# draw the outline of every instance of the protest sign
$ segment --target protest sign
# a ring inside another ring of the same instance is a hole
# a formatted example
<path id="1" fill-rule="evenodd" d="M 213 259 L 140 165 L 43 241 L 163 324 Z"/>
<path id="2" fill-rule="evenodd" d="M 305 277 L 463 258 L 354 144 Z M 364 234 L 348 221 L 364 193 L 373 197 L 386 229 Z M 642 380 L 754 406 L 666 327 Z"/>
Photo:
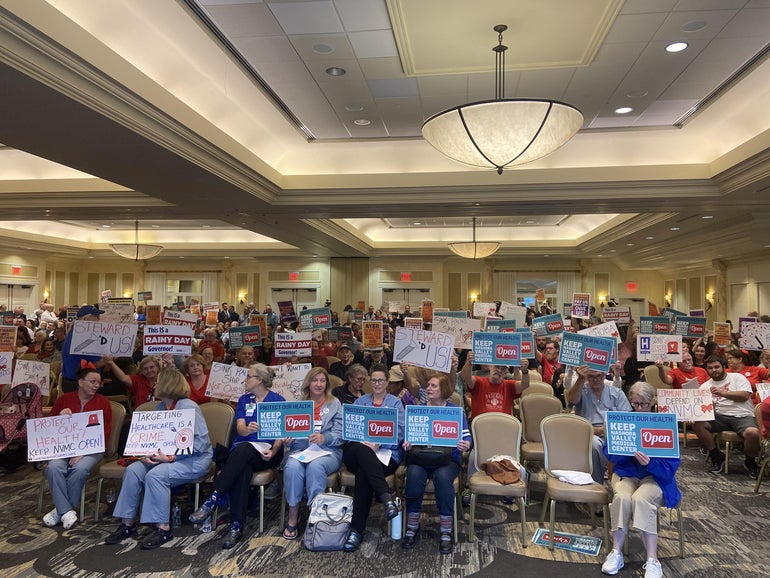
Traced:
<path id="1" fill-rule="evenodd" d="M 375 407 L 350 404 L 343 404 L 343 427 L 342 438 L 347 441 L 369 442 L 388 445 L 398 443 L 398 413 L 396 408 L 386 407 Z"/>
<path id="2" fill-rule="evenodd" d="M 561 532 L 554 532 L 553 539 L 554 548 L 575 552 L 582 554 L 589 554 L 597 557 L 601 551 L 602 539 L 594 537 Z M 532 543 L 542 546 L 550 547 L 551 542 L 550 537 L 550 532 L 545 528 L 538 528 L 532 538 Z"/>
<path id="3" fill-rule="evenodd" d="M 586 319 L 590 317 L 590 293 L 573 293 L 571 308 L 571 316 L 574 317 Z"/>
<path id="4" fill-rule="evenodd" d="M 303 332 L 299 333 L 275 333 L 274 338 L 275 357 L 289 357 L 293 356 L 304 357 L 310 357 L 312 354 L 311 340 L 312 342 L 312 332 Z"/>
<path id="5" fill-rule="evenodd" d="M 473 317 L 479 318 L 489 316 L 494 316 L 496 313 L 496 304 L 492 302 L 493 303 L 483 302 L 473 302 Z"/>
<path id="6" fill-rule="evenodd" d="M 0 351 L 0 385 L 10 384 L 12 380 L 12 374 L 13 360 L 15 353 L 10 351 Z"/>
<path id="7" fill-rule="evenodd" d="M 133 411 L 128 437 L 125 448 L 124 455 L 135 456 L 150 455 L 159 450 L 167 455 L 191 455 L 193 451 L 195 424 L 195 408 L 158 411 Z"/>
<path id="8" fill-rule="evenodd" d="M 434 324 L 437 317 L 448 318 L 459 318 L 464 319 L 468 318 L 467 311 L 434 310 Z"/>
<path id="9" fill-rule="evenodd" d="M 545 301 L 546 301 L 546 297 L 545 290 L 544 288 L 538 288 L 540 289 L 536 289 L 535 298 L 536 302 L 541 303 Z"/>
<path id="10" fill-rule="evenodd" d="M 402 327 L 397 327 L 396 334 L 393 359 L 395 363 L 407 362 L 417 366 L 442 372 L 449 373 L 451 368 L 451 360 L 455 341 L 453 336 L 449 334 L 419 329 L 409 329 Z"/>
<path id="11" fill-rule="evenodd" d="M 502 333 L 478 332 L 473 333 L 472 349 L 474 353 L 474 363 L 486 365 L 521 366 L 521 334 L 508 332 Z"/>
<path id="12" fill-rule="evenodd" d="M 689 316 L 692 317 L 705 317 L 706 313 L 704 309 L 691 309 L 689 312 Z"/>
<path id="13" fill-rule="evenodd" d="M 50 394 L 49 381 L 50 383 L 51 368 L 50 364 L 43 362 L 28 360 L 18 359 L 15 364 L 13 373 L 12 386 L 25 383 L 33 383 L 37 385 L 40 391 L 41 395 L 46 396 Z"/>
<path id="14" fill-rule="evenodd" d="M 152 300 L 153 296 L 152 291 L 141 291 L 137 293 L 137 297 L 139 301 L 147 302 Z"/>
<path id="15" fill-rule="evenodd" d="M 5 326 L 13 326 L 15 317 L 12 311 L 5 311 L 0 313 L 0 323 Z"/>
<path id="16" fill-rule="evenodd" d="M 499 313 L 504 319 L 516 321 L 517 327 L 523 327 L 526 323 L 527 308 L 525 307 L 514 305 L 503 300 L 499 309 Z"/>
<path id="17" fill-rule="evenodd" d="M 576 367 L 586 365 L 591 369 L 607 373 L 611 364 L 613 352 L 616 346 L 616 341 L 611 338 L 591 336 L 578 333 L 569 333 L 565 332 L 562 337 L 561 346 L 559 352 L 559 363 Z"/>
<path id="18" fill-rule="evenodd" d="M 764 401 L 770 394 L 770 383 L 761 382 L 756 384 L 757 395 L 758 395 L 760 402 Z"/>
<path id="19" fill-rule="evenodd" d="M 710 390 L 692 389 L 657 389 L 658 412 L 662 414 L 671 413 L 676 415 L 678 421 L 709 421 L 714 420 L 713 398 Z"/>
<path id="20" fill-rule="evenodd" d="M 79 311 L 79 307 L 75 306 L 71 306 L 67 308 L 66 313 L 67 317 L 66 321 L 68 325 L 73 323 L 77 318 L 77 312 Z"/>
<path id="21" fill-rule="evenodd" d="M 674 334 L 686 337 L 705 337 L 706 333 L 706 317 L 693 317 L 686 316 L 682 317 L 675 317 Z"/>
<path id="22" fill-rule="evenodd" d="M 615 321 L 609 321 L 607 322 L 584 329 L 578 332 L 582 334 L 603 337 L 609 337 L 615 339 L 618 344 L 621 343 L 619 331 Z"/>
<path id="23" fill-rule="evenodd" d="M 400 301 L 389 301 L 388 304 L 388 312 L 391 313 L 400 313 L 402 310 L 402 305 Z"/>
<path id="24" fill-rule="evenodd" d="M 422 318 L 406 317 L 408 318 L 404 318 L 404 327 L 411 329 L 423 329 L 423 322 Z"/>
<path id="25" fill-rule="evenodd" d="M 129 324 L 82 320 L 78 320 L 73 323 L 71 345 L 71 353 L 75 354 L 100 356 L 109 355 L 116 357 L 132 357 L 134 350 L 134 345 L 138 326 L 134 323 Z"/>
<path id="26" fill-rule="evenodd" d="M 352 309 L 348 311 L 348 318 L 350 322 L 360 323 L 363 319 L 363 313 L 364 313 L 362 309 Z"/>
<path id="27" fill-rule="evenodd" d="M 112 295 L 112 293 L 110 289 L 108 289 L 101 292 L 101 302 L 102 304 L 107 303 L 109 299 Z"/>
<path id="28" fill-rule="evenodd" d="M 521 355 L 522 359 L 535 359 L 535 338 L 530 328 L 525 326 L 521 328 L 517 328 L 516 332 L 521 334 Z"/>
<path id="29" fill-rule="evenodd" d="M 100 322 L 129 323 L 134 322 L 134 313 L 135 309 L 131 299 L 128 303 L 116 302 L 111 299 L 108 303 L 100 305 L 100 309 L 104 311 L 99 317 Z"/>
<path id="30" fill-rule="evenodd" d="M 670 334 L 672 325 L 669 317 L 665 316 L 640 316 L 640 323 L 639 332 L 646 335 L 659 334 Z"/>
<path id="31" fill-rule="evenodd" d="M 714 322 L 713 326 L 714 336 L 714 341 L 720 346 L 725 346 L 730 344 L 731 340 L 731 327 L 730 323 L 722 322 Z"/>
<path id="32" fill-rule="evenodd" d="M 462 438 L 462 407 L 446 407 L 419 405 L 406 405 L 405 410 L 405 441 L 409 441 L 414 445 L 426 445 L 455 447 Z"/>
<path id="33" fill-rule="evenodd" d="M 739 317 L 738 326 L 738 332 L 743 333 L 746 325 L 759 322 L 759 319 L 756 317 Z"/>
<path id="34" fill-rule="evenodd" d="M 155 355 L 159 356 L 165 353 L 169 353 L 173 355 L 191 355 L 192 346 L 193 330 L 186 326 L 152 325 L 146 325 L 143 336 L 143 355 Z"/>
<path id="35" fill-rule="evenodd" d="M 289 324 L 297 321 L 296 312 L 294 306 L 293 301 L 290 300 L 286 301 L 276 301 L 279 309 L 279 316 L 281 323 L 285 324 Z"/>
<path id="36" fill-rule="evenodd" d="M 766 323 L 747 323 L 743 325 L 743 329 L 740 334 L 739 341 L 740 348 L 754 350 L 762 350 L 770 347 L 770 324 Z"/>
<path id="37" fill-rule="evenodd" d="M 237 401 L 245 392 L 245 383 L 248 372 L 248 368 L 225 364 L 217 362 L 213 362 L 209 376 L 205 395 L 209 397 Z"/>
<path id="38" fill-rule="evenodd" d="M 362 323 L 362 329 L 363 347 L 366 349 L 370 349 L 381 348 L 383 345 L 383 321 L 374 321 L 364 320 Z"/>
<path id="39" fill-rule="evenodd" d="M 660 312 L 665 316 L 672 320 L 676 317 L 685 317 L 688 315 L 681 311 L 674 309 L 670 307 L 666 307 Z"/>
<path id="40" fill-rule="evenodd" d="M 495 319 L 487 317 L 485 321 L 484 331 L 491 332 L 498 332 L 515 331 L 517 327 L 517 323 L 515 319 Z"/>
<path id="41" fill-rule="evenodd" d="M 629 325 L 631 320 L 631 311 L 630 307 L 605 307 L 602 312 L 602 319 L 606 322 L 615 321 L 617 325 L 622 326 Z"/>
<path id="42" fill-rule="evenodd" d="M 333 342 L 344 341 L 350 341 L 353 337 L 352 328 L 348 327 L 340 326 L 334 326 L 328 329 L 327 334 L 328 340 Z"/>
<path id="43" fill-rule="evenodd" d="M 204 312 L 205 326 L 216 326 L 218 322 L 218 312 L 215 310 L 208 310 Z"/>
<path id="44" fill-rule="evenodd" d="M 146 305 L 145 310 L 145 316 L 146 314 L 145 322 L 148 324 L 157 325 L 162 324 L 161 309 L 161 305 Z"/>
<path id="45" fill-rule="evenodd" d="M 479 319 L 464 317 L 438 317 L 434 314 L 434 320 L 432 326 L 432 330 L 436 332 L 449 334 L 454 337 L 455 347 L 463 349 L 471 349 L 472 335 L 474 331 L 480 331 L 481 327 L 481 322 Z"/>
<path id="46" fill-rule="evenodd" d="M 16 345 L 16 337 L 18 328 L 15 326 L 0 326 L 0 351 L 15 352 L 17 348 Z"/>
<path id="47" fill-rule="evenodd" d="M 564 322 L 561 314 L 553 314 L 534 318 L 532 321 L 532 329 L 536 336 L 558 335 L 564 331 Z"/>
<path id="48" fill-rule="evenodd" d="M 329 307 L 320 307 L 322 308 L 317 308 L 302 310 L 300 313 L 300 322 L 303 330 L 308 331 L 312 329 L 323 328 L 328 328 L 332 326 L 331 315 L 331 311 Z"/>
<path id="49" fill-rule="evenodd" d="M 169 325 L 187 327 L 194 331 L 197 327 L 199 318 L 196 314 L 189 312 L 184 312 L 169 310 L 165 310 L 162 315 L 161 320 L 161 325 Z"/>
<path id="50" fill-rule="evenodd" d="M 263 338 L 269 336 L 268 331 L 266 315 L 262 314 L 257 314 L 253 313 L 249 315 L 249 326 L 258 326 L 260 329 L 260 333 Z"/>
<path id="51" fill-rule="evenodd" d="M 231 327 L 229 330 L 229 340 L 230 348 L 237 349 L 246 346 L 256 347 L 261 345 L 263 337 L 259 325 L 245 325 L 247 326 Z"/>
<path id="52" fill-rule="evenodd" d="M 433 301 L 429 300 L 424 300 L 421 305 L 420 310 L 420 316 L 424 321 L 429 323 L 432 322 L 434 305 Z"/>
<path id="53" fill-rule="evenodd" d="M 104 418 L 102 410 L 97 410 L 31 419 L 26 421 L 27 431 L 27 445 L 28 461 L 34 462 L 62 458 L 68 458 L 104 452 L 106 447 L 104 427 Z"/>
<path id="54" fill-rule="evenodd" d="M 608 411 L 605 418 L 605 429 L 608 449 L 608 453 L 614 455 L 634 455 L 636 451 L 641 451 L 650 457 L 679 458 L 679 452 L 677 416 L 672 413 L 620 412 Z"/>
<path id="55" fill-rule="evenodd" d="M 307 363 L 301 364 L 285 364 L 271 367 L 275 373 L 271 390 L 280 395 L 287 401 L 302 400 L 302 393 L 301 389 L 306 375 L 312 368 L 312 364 Z"/>
<path id="56" fill-rule="evenodd" d="M 302 439 L 309 437 L 314 432 L 314 401 L 309 400 L 305 401 L 269 402 L 257 403 L 257 420 L 259 424 L 259 436 L 263 439 L 281 439 L 287 437 Z"/>
<path id="57" fill-rule="evenodd" d="M 637 360 L 641 362 L 672 361 L 680 362 L 682 359 L 682 335 L 647 335 L 637 334 Z"/>

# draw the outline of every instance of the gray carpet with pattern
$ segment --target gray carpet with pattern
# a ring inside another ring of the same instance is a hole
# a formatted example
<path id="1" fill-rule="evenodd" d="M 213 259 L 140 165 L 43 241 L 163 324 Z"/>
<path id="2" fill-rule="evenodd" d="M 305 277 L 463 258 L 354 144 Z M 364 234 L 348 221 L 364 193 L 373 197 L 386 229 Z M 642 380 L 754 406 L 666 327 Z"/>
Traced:
<path id="1" fill-rule="evenodd" d="M 517 506 L 507 506 L 496 500 L 486 499 L 478 506 L 477 541 L 469 543 L 467 523 L 460 523 L 460 542 L 451 557 L 438 554 L 437 516 L 434 505 L 427 501 L 422 521 L 422 537 L 415 549 L 406 553 L 386 533 L 381 508 L 374 506 L 362 547 L 357 553 L 310 553 L 298 541 L 290 542 L 281 538 L 278 517 L 279 499 L 267 503 L 265 533 L 258 536 L 258 517 L 248 518 L 246 537 L 233 550 L 221 550 L 220 542 L 227 523 L 220 525 L 217 532 L 203 534 L 185 522 L 172 541 L 155 551 L 142 551 L 134 539 L 117 546 L 102 546 L 103 539 L 115 528 L 115 521 L 109 517 L 93 522 L 95 481 L 88 482 L 86 520 L 68 531 L 45 528 L 35 510 L 41 473 L 28 464 L 12 473 L 0 470 L 3 511 L 0 521 L 0 574 L 5 578 L 44 576 L 92 578 L 104 576 L 162 576 L 230 578 L 252 576 L 508 576 L 514 573 L 523 576 L 601 576 L 599 567 L 603 557 L 559 551 L 531 544 L 522 549 Z M 770 509 L 768 501 L 769 479 L 755 495 L 752 483 L 742 471 L 742 457 L 736 453 L 729 476 L 706 473 L 706 463 L 695 447 L 684 448 L 679 477 L 684 496 L 683 507 L 685 522 L 685 560 L 678 557 L 677 529 L 669 524 L 668 511 L 662 511 L 659 553 L 666 577 L 728 577 L 757 575 L 770 564 Z M 557 531 L 601 537 L 601 527 L 591 528 L 589 518 L 572 505 L 557 506 Z M 639 537 L 632 534 L 626 566 L 618 576 L 642 576 L 643 552 Z M 535 474 L 527 513 L 530 536 L 535 532 L 543 494 L 542 476 Z M 50 497 L 46 494 L 44 512 L 51 508 Z M 185 517 L 193 507 L 187 502 L 184 506 Z"/>

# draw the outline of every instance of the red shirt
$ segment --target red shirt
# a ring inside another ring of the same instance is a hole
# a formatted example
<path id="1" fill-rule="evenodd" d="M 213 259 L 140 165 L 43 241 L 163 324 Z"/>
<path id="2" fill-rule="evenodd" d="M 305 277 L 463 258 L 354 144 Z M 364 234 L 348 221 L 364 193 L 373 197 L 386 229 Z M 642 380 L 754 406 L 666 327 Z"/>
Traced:
<path id="1" fill-rule="evenodd" d="M 477 416 L 489 412 L 498 412 L 511 414 L 513 409 L 513 401 L 521 396 L 516 391 L 517 380 L 504 379 L 501 384 L 495 385 L 491 384 L 488 377 L 474 377 L 474 384 L 471 394 L 472 399 L 471 404 L 471 420 Z"/>
<path id="2" fill-rule="evenodd" d="M 198 350 L 199 352 L 208 347 L 212 348 L 214 360 L 220 362 L 224 359 L 225 355 L 224 347 L 220 341 L 209 342 L 204 340 L 199 343 Z"/>
<path id="3" fill-rule="evenodd" d="M 190 392 L 189 399 L 193 401 L 199 405 L 203 403 L 207 403 L 211 401 L 211 398 L 205 395 L 208 383 L 209 376 L 209 372 L 205 373 L 206 378 L 201 388 L 197 390 L 193 385 L 189 376 L 184 377 L 187 381 L 190 388 Z"/>
<path id="4" fill-rule="evenodd" d="M 767 380 L 770 374 L 770 370 L 763 367 L 753 366 L 744 366 L 742 370 L 736 371 L 727 368 L 727 373 L 738 373 L 744 376 L 750 382 L 753 391 L 756 391 L 756 384 Z"/>
<path id="5" fill-rule="evenodd" d="M 78 391 L 72 391 L 64 394 L 58 397 L 53 407 L 50 415 L 55 416 L 60 415 L 63 409 L 70 409 L 73 414 L 82 412 L 102 410 L 104 422 L 105 447 L 109 441 L 112 425 L 112 412 L 110 402 L 104 395 L 97 394 L 89 401 L 85 405 L 81 407 L 81 401 L 78 395 Z"/>
<path id="6" fill-rule="evenodd" d="M 541 367 L 541 375 L 543 382 L 550 384 L 553 378 L 555 370 L 561 367 L 561 364 L 557 361 L 550 362 L 543 354 L 540 361 Z"/>
<path id="7" fill-rule="evenodd" d="M 131 384 L 127 389 L 132 398 L 133 407 L 137 407 L 145 402 L 154 400 L 154 385 L 151 385 L 147 378 L 141 374 L 135 374 L 129 376 L 131 380 Z"/>
<path id="8" fill-rule="evenodd" d="M 696 377 L 699 385 L 701 385 L 710 379 L 706 371 L 699 367 L 693 367 L 690 373 L 684 371 L 681 367 L 678 367 L 669 371 L 668 375 L 672 377 L 673 381 L 671 387 L 674 389 L 681 389 L 684 383 Z"/>

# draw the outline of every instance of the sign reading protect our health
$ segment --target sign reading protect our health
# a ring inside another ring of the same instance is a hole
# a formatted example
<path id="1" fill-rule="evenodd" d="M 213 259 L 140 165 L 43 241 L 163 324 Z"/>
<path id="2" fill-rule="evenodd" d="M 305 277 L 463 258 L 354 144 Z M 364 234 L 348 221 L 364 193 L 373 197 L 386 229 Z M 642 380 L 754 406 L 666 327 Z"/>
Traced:
<path id="1" fill-rule="evenodd" d="M 536 336 L 546 336 L 560 334 L 564 331 L 564 322 L 561 314 L 552 314 L 535 318 L 532 322 L 532 329 Z"/>
<path id="2" fill-rule="evenodd" d="M 277 402 L 263 402 L 257 404 L 257 420 L 259 424 L 259 437 L 265 439 L 275 439 L 289 437 L 300 439 L 308 438 L 314 432 L 314 403 L 310 400 L 305 401 Z"/>
<path id="3" fill-rule="evenodd" d="M 637 450 L 651 457 L 679 458 L 678 432 L 677 417 L 672 413 L 620 412 L 611 411 L 606 413 L 605 422 L 605 429 L 609 454 L 618 455 L 633 455 Z"/>
<path id="4" fill-rule="evenodd" d="M 97 410 L 64 415 L 52 416 L 27 420 L 27 433 L 28 461 L 41 461 L 62 458 L 67 458 L 104 452 L 105 448 L 104 419 L 102 410 Z"/>
<path id="5" fill-rule="evenodd" d="M 521 349 L 522 337 L 521 333 L 511 332 L 502 333 L 480 332 L 473 332 L 473 341 L 474 363 L 486 365 L 517 366 L 521 364 Z"/>
<path id="6" fill-rule="evenodd" d="M 308 309 L 300 311 L 300 320 L 303 330 L 328 328 L 332 327 L 332 317 L 330 307 L 322 307 L 318 308 Z"/>
<path id="7" fill-rule="evenodd" d="M 152 454 L 159 450 L 168 455 L 177 455 L 192 454 L 193 450 L 195 418 L 195 408 L 155 411 L 137 411 L 133 413 L 124 455 L 139 456 Z"/>
<path id="8" fill-rule="evenodd" d="M 458 443 L 462 438 L 462 407 L 445 407 L 414 405 L 408 405 L 405 409 L 405 441 L 409 441 L 414 445 L 426 445 L 456 447 Z"/>
<path id="9" fill-rule="evenodd" d="M 576 367 L 586 365 L 591 369 L 607 373 L 612 362 L 613 352 L 616 345 L 616 340 L 612 338 L 585 335 L 578 333 L 564 332 L 559 353 L 559 363 Z"/>
<path id="10" fill-rule="evenodd" d="M 396 408 L 362 406 L 351 404 L 343 404 L 343 439 L 349 441 L 368 442 L 387 445 L 396 444 L 398 440 L 398 414 Z"/>

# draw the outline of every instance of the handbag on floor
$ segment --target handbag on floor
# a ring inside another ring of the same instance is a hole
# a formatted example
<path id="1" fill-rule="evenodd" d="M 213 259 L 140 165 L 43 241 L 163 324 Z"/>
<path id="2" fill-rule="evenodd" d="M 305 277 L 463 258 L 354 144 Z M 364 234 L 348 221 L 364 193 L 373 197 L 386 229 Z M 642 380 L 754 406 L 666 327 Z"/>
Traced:
<path id="1" fill-rule="evenodd" d="M 347 495 L 338 493 L 321 493 L 316 496 L 311 503 L 308 523 L 304 534 L 303 541 L 305 548 L 311 551 L 334 551 L 341 550 L 347 539 L 352 519 L 353 498 Z"/>

